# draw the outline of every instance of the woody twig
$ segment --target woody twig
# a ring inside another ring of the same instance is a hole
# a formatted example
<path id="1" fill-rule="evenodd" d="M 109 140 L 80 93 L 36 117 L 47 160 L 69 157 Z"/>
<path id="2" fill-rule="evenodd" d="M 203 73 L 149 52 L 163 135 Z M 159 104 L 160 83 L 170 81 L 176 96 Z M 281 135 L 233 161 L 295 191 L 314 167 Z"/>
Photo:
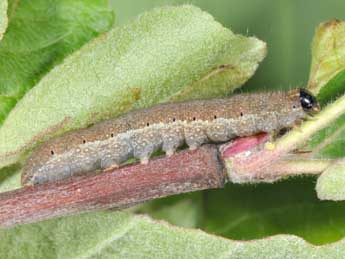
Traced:
<path id="1" fill-rule="evenodd" d="M 217 147 L 213 145 L 206 145 L 194 151 L 189 150 L 180 152 L 173 156 L 154 158 L 147 165 L 139 164 L 130 165 L 115 169 L 109 172 L 67 179 L 61 181 L 28 187 L 0 194 L 0 226 L 8 227 L 18 224 L 35 222 L 55 217 L 76 214 L 83 212 L 110 208 L 121 209 L 129 207 L 145 201 L 176 194 L 206 189 L 223 187 L 226 180 L 218 155 Z"/>

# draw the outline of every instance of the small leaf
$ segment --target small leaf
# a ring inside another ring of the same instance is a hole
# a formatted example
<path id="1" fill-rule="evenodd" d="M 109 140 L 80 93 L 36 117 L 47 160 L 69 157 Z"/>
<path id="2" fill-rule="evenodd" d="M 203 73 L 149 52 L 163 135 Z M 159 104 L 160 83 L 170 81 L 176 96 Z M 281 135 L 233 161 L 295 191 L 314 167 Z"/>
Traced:
<path id="1" fill-rule="evenodd" d="M 251 76 L 266 53 L 266 44 L 259 40 L 236 35 L 223 27 L 208 14 L 193 6 L 186 5 L 179 7 L 168 7 L 158 8 L 141 16 L 129 24 L 121 28 L 116 28 L 88 44 L 65 60 L 61 65 L 57 66 L 38 83 L 16 106 L 9 115 L 0 130 L 0 165 L 4 166 L 17 161 L 24 151 L 29 149 L 52 136 L 69 130 L 87 126 L 97 121 L 116 116 L 131 109 L 146 107 L 164 101 L 184 99 L 189 96 L 193 97 L 194 93 L 184 94 L 179 98 L 174 95 L 183 91 L 224 64 L 237 68 L 227 73 L 215 73 L 201 89 L 197 97 L 219 96 L 229 92 L 242 84 Z"/>
<path id="2" fill-rule="evenodd" d="M 312 90 L 319 93 L 317 97 L 320 102 L 323 106 L 333 101 L 345 93 L 345 37 L 345 21 L 332 20 L 320 25 L 316 32 L 313 43 L 312 60 L 312 67 L 309 81 L 309 85 Z M 345 132 L 345 114 L 343 114 L 333 123 L 313 136 L 309 142 L 307 149 L 312 150 L 312 156 L 316 158 L 340 158 L 345 156 L 345 150 L 343 147 L 345 143 L 343 136 Z"/>
<path id="3" fill-rule="evenodd" d="M 318 99 L 323 106 L 331 102 L 337 97 L 344 95 L 345 89 L 345 62 L 343 62 L 345 57 L 345 50 L 344 46 L 345 42 L 345 21 L 332 20 L 321 25 L 318 30 L 314 39 L 313 46 L 313 53 L 312 70 L 309 82 L 314 91 L 319 92 Z M 309 142 L 308 149 L 312 150 L 311 155 L 316 158 L 343 158 L 345 155 L 345 141 L 343 137 L 345 133 L 345 114 L 343 113 L 336 121 L 313 136 Z M 345 167 L 341 164 L 335 164 L 330 167 L 318 178 L 316 188 L 317 194 L 320 199 L 335 200 L 344 200 L 345 197 L 342 184 L 344 183 Z"/>
<path id="4" fill-rule="evenodd" d="M 7 0 L 1 0 L 0 3 L 0 42 L 6 30 L 8 24 L 7 9 L 8 4 Z"/>
<path id="5" fill-rule="evenodd" d="M 78 0 L 74 1 L 64 0 L 56 1 L 52 0 L 46 1 L 35 0 L 27 1 L 9 1 L 8 15 L 9 17 L 9 25 L 5 35 L 0 44 L 0 126 L 8 114 L 25 93 L 37 83 L 43 75 L 47 73 L 53 66 L 60 62 L 66 56 L 100 33 L 107 31 L 111 26 L 113 22 L 113 13 L 109 7 L 106 0 L 97 1 L 87 0 Z M 4 31 L 7 20 L 2 18 L 5 4 L 6 7 L 6 1 L 0 0 L 0 38 Z"/>
<path id="6" fill-rule="evenodd" d="M 345 22 L 337 20 L 332 20 L 321 24 L 317 29 L 313 40 L 312 47 L 312 60 L 310 76 L 308 87 L 313 90 L 314 93 L 318 93 L 323 86 L 324 86 L 341 71 L 345 70 Z"/>
<path id="7" fill-rule="evenodd" d="M 324 200 L 335 200 L 333 201 L 345 200 L 345 164 L 340 162 L 340 163 L 335 164 L 330 167 L 318 178 L 316 186 L 317 196 L 318 194 L 319 199 Z"/>

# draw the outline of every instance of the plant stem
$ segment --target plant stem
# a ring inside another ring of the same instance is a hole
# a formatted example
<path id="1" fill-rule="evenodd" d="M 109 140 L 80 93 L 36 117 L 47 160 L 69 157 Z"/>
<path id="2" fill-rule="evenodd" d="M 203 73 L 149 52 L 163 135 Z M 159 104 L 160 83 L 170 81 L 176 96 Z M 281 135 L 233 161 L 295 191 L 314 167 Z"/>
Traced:
<path id="1" fill-rule="evenodd" d="M 121 209 L 154 199 L 182 193 L 214 188 L 222 188 L 229 179 L 223 169 L 223 163 L 220 157 L 217 146 L 213 145 L 205 145 L 194 151 L 188 150 L 182 151 L 170 157 L 163 157 L 153 158 L 147 165 L 139 164 L 129 165 L 103 173 L 71 178 L 56 182 L 28 187 L 0 194 L 0 226 L 9 227 L 18 224 L 30 223 L 57 217 L 82 213 L 88 211 L 112 208 Z M 266 181 L 291 175 L 312 174 L 322 173 L 325 169 L 335 162 L 334 160 L 306 160 L 283 160 L 277 161 L 271 165 L 270 170 L 263 170 L 254 175 L 255 179 L 262 179 Z M 236 162 L 236 157 L 232 161 Z"/>
<path id="2" fill-rule="evenodd" d="M 218 158 L 218 153 L 216 145 L 206 145 L 194 151 L 187 150 L 170 157 L 161 157 L 152 159 L 147 165 L 139 164 L 129 165 L 104 173 L 67 179 L 61 181 L 28 187 L 5 193 L 0 194 L 0 226 L 7 227 L 17 224 L 35 222 L 53 217 L 77 214 L 82 212 L 109 208 L 122 209 L 153 199 L 181 193 L 213 188 L 220 188 L 224 186 L 226 176 Z"/>
<path id="3" fill-rule="evenodd" d="M 271 166 L 269 171 L 264 171 L 264 173 L 268 173 L 270 176 L 273 175 L 280 177 L 298 175 L 303 175 L 301 174 L 310 175 L 316 175 L 320 174 L 335 162 L 337 160 L 327 159 L 319 159 L 321 160 L 315 159 L 316 160 L 310 159 L 305 159 L 297 160 L 282 160 L 275 163 Z M 260 177 L 266 178 L 264 174 Z"/>

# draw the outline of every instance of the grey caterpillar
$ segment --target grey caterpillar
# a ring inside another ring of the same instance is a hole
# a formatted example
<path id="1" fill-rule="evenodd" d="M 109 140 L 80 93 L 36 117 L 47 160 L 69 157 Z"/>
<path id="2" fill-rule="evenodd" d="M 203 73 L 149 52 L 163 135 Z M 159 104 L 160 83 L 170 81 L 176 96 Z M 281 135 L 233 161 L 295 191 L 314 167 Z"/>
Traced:
<path id="1" fill-rule="evenodd" d="M 224 142 L 239 136 L 247 136 L 262 132 L 269 132 L 280 129 L 293 126 L 297 121 L 318 110 L 319 106 L 314 96 L 304 89 L 296 89 L 285 92 L 274 92 L 236 95 L 228 98 L 218 99 L 189 101 L 184 103 L 162 104 L 146 109 L 133 111 L 118 118 L 102 122 L 86 129 L 77 130 L 52 139 L 38 147 L 30 156 L 23 167 L 22 178 L 22 185 L 34 185 L 54 181 L 100 169 L 106 169 L 117 166 L 132 157 L 138 158 L 143 163 L 147 163 L 152 153 L 158 150 L 162 150 L 169 156 L 173 154 L 177 148 L 186 143 L 190 149 L 195 149 L 204 143 L 213 142 Z"/>

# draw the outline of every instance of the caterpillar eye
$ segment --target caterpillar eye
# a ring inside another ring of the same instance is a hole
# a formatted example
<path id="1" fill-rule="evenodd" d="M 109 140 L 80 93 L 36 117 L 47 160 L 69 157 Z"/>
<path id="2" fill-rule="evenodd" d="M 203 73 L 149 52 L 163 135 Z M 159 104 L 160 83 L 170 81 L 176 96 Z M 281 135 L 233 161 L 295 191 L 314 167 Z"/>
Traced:
<path id="1" fill-rule="evenodd" d="M 318 112 L 320 109 L 319 105 L 316 99 L 310 92 L 305 89 L 301 88 L 300 90 L 300 94 L 299 99 L 302 107 L 305 112 L 313 114 L 314 113 Z"/>

